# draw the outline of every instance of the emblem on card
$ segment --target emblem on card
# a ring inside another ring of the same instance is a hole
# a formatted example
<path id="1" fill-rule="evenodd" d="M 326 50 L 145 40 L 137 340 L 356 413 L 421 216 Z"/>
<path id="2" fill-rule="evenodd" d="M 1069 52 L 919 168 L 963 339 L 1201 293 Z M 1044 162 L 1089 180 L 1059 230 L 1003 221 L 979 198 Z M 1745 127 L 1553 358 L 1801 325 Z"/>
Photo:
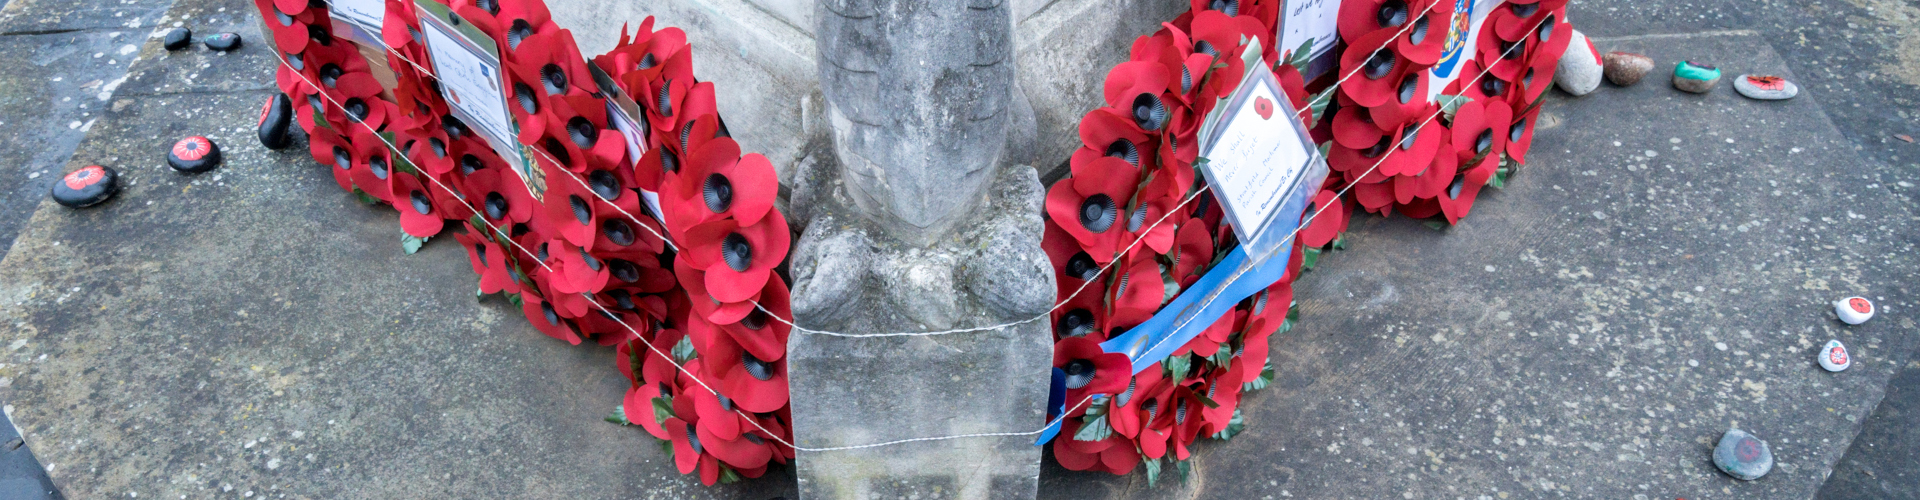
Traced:
<path id="1" fill-rule="evenodd" d="M 1264 97 L 1259 97 L 1255 99 L 1254 107 L 1255 111 L 1261 116 L 1263 120 L 1270 119 L 1273 113 L 1274 106 L 1272 101 Z"/>

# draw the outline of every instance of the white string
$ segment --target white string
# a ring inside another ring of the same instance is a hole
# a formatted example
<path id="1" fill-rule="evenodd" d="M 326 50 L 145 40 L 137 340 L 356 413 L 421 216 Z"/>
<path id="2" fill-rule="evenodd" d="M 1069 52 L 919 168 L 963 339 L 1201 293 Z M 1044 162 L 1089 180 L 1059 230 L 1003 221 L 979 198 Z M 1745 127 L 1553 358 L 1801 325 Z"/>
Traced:
<path id="1" fill-rule="evenodd" d="M 764 427 L 751 415 L 737 408 L 732 411 L 742 416 L 752 425 L 777 442 L 797 451 L 820 452 L 850 450 L 881 447 L 900 444 L 980 437 L 1005 437 L 1038 435 L 1059 424 L 1069 415 L 1093 399 L 1096 395 L 1089 395 L 1074 405 L 1072 409 L 1067 409 L 1045 426 L 1032 431 L 1018 432 L 979 433 L 913 438 L 858 445 L 816 448 L 798 446 L 782 438 L 778 434 Z M 810 330 L 772 314 L 755 300 L 755 307 L 777 320 L 787 324 L 794 329 L 805 332 L 842 336 L 906 336 L 935 335 L 1004 328 L 1038 320 L 1049 316 L 1053 310 L 1057 310 L 1083 290 L 1092 280 L 1088 280 L 1072 294 L 1047 312 L 1030 319 L 995 327 L 967 329 L 959 329 L 947 332 L 904 333 L 886 334 L 848 334 Z M 720 393 L 661 350 L 632 327 L 624 322 L 615 321 L 630 331 L 632 338 L 641 342 L 652 352 L 665 360 L 678 371 L 685 374 L 697 384 L 718 397 Z M 1344 194 L 1358 184 L 1358 181 L 1378 168 L 1394 150 L 1390 149 L 1385 155 L 1364 173 L 1336 194 L 1336 198 Z M 294 74 L 314 89 L 316 93 L 331 102 L 338 108 L 345 109 L 338 101 L 334 99 L 297 70 L 293 70 Z M 510 237 L 504 237 L 507 242 L 523 253 L 533 258 L 534 262 L 551 272 L 552 268 L 530 251 Z M 1190 195 L 1166 215 L 1155 221 L 1156 226 L 1198 196 L 1206 192 L 1209 188 L 1203 187 Z M 1328 207 L 1323 206 L 1307 218 L 1281 242 L 1285 243 L 1292 240 L 1302 228 L 1306 227 Z M 615 317 L 619 317 L 595 301 L 591 293 L 581 292 L 586 299 L 603 313 Z M 432 73 L 389 47 L 388 53 L 398 56 L 404 61 L 432 77 Z M 379 135 L 377 130 L 361 122 L 355 121 L 369 130 L 373 135 L 395 151 L 400 149 Z M 1251 258 L 1225 281 L 1230 283 L 1251 268 Z M 505 235 L 509 234 L 483 217 L 479 219 L 497 234 Z M 451 193 L 457 193 L 431 175 L 423 175 L 427 179 Z M 1328 88 L 1335 88 L 1358 72 L 1361 68 L 1357 68 Z M 1416 132 L 1437 117 L 1437 113 L 1430 116 L 1415 128 Z M 1471 85 L 1491 71 L 1489 67 L 1466 84 Z M 1096 276 L 1112 267 L 1119 259 L 1115 259 L 1096 272 Z M 631 214 L 616 206 L 614 208 L 637 223 L 641 222 Z M 275 55 L 282 65 L 293 69 L 281 53 Z M 464 198 L 455 197 L 470 210 L 478 212 L 477 208 L 466 202 Z M 1209 305 L 1218 297 L 1219 291 L 1217 290 L 1205 300 Z M 1143 240 L 1143 235 L 1128 246 L 1128 251 Z M 584 181 L 567 170 L 568 175 L 585 186 Z M 653 233 L 671 246 L 671 240 L 658 233 Z M 1187 321 L 1176 327 L 1176 331 L 1192 321 L 1192 316 Z M 1513 49 L 1524 45 L 1518 44 L 1502 53 L 1503 57 Z M 1409 22 L 1401 31 L 1402 34 L 1414 24 Z M 529 148 L 544 156 L 548 155 L 536 148 Z M 1163 339 L 1152 347 L 1157 348 L 1168 339 Z M 654 232 L 644 224 L 640 224 L 643 229 Z M 1299 111 L 1305 112 L 1311 109 L 1311 105 Z M 548 161 L 554 161 L 552 157 L 548 156 Z M 1152 348 L 1142 352 L 1151 352 Z M 1536 22 L 1535 29 L 1540 25 Z M 1155 226 L 1149 226 L 1149 231 Z"/>

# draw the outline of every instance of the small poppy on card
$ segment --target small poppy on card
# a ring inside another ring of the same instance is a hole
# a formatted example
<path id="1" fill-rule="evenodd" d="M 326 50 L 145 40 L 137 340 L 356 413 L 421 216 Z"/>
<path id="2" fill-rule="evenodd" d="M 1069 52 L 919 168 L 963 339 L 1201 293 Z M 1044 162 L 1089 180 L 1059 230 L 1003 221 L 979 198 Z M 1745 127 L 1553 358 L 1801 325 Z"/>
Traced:
<path id="1" fill-rule="evenodd" d="M 1254 110 L 1261 116 L 1263 120 L 1271 118 L 1274 108 L 1272 101 L 1264 97 L 1257 97 L 1254 103 Z"/>

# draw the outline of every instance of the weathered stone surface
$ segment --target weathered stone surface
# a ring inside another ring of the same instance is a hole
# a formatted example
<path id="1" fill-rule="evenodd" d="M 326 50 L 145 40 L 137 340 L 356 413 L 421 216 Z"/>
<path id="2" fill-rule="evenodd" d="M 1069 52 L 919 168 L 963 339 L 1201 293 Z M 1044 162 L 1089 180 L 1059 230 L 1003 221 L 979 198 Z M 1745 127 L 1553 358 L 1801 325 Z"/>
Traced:
<path id="1" fill-rule="evenodd" d="M 1556 86 L 1573 96 L 1583 96 L 1595 90 L 1601 82 L 1603 73 L 1603 64 L 1587 37 L 1580 30 L 1574 30 L 1570 44 L 1558 62 L 1554 78 Z"/>
<path id="2" fill-rule="evenodd" d="M 1049 464 L 1042 487 L 1046 497 L 1327 498 L 1559 498 L 1808 498 L 1814 494 L 1919 340 L 1893 311 L 1911 310 L 1920 261 L 1911 229 L 1917 215 L 1905 196 L 1911 173 L 1860 156 L 1823 113 L 1820 92 L 1777 103 L 1758 103 L 1727 92 L 1696 96 L 1650 84 L 1546 102 L 1527 166 L 1501 190 L 1489 190 L 1463 224 L 1438 232 L 1400 217 L 1355 219 L 1347 250 L 1330 253 L 1295 285 L 1303 313 L 1299 327 L 1274 341 L 1275 384 L 1241 401 L 1250 425 L 1232 441 L 1201 445 L 1193 478 L 1183 484 L 1168 473 L 1153 490 L 1140 478 L 1069 472 Z M 1767 73 L 1789 73 L 1761 35 L 1595 37 L 1601 49 L 1642 51 L 1664 61 L 1694 58 Z M 1773 442 L 1776 467 L 1763 481 L 1739 482 L 1716 471 L 1709 458 L 1716 438 L 1735 425 Z M 1867 290 L 1889 313 L 1861 326 L 1843 326 L 1826 312 L 1830 301 L 1853 290 Z M 1855 365 L 1842 375 L 1827 373 L 1809 359 L 1828 338 L 1842 339 L 1854 353 Z"/>
<path id="3" fill-rule="evenodd" d="M 980 194 L 1002 158 L 1012 114 L 1013 52 L 1009 6 L 1003 2 L 983 9 L 966 0 L 883 0 L 871 2 L 818 2 L 815 17 L 820 77 L 832 139 L 845 191 L 866 216 L 893 238 L 922 247 L 946 235 L 948 229 L 970 216 L 982 200 Z"/>
<path id="4" fill-rule="evenodd" d="M 1619 86 L 1631 86 L 1639 82 L 1647 73 L 1651 71 L 1654 65 L 1651 59 L 1641 54 L 1615 51 L 1604 54 L 1604 75 L 1608 81 Z"/>
<path id="5" fill-rule="evenodd" d="M 797 324 L 810 329 L 843 332 L 932 331 L 993 325 L 1035 317 L 1051 306 L 1052 274 L 1040 248 L 1042 191 L 1032 167 L 1000 167 L 985 204 L 953 235 L 927 248 L 892 240 L 859 213 L 831 174 L 807 177 L 808 183 L 795 189 L 795 211 L 812 216 L 793 253 L 794 309 Z M 1045 319 L 998 329 L 933 336 L 849 338 L 794 332 L 788 354 L 796 438 L 802 448 L 842 447 L 930 436 L 1031 431 L 1042 425 L 1051 365 L 1051 339 Z M 892 498 L 918 495 L 960 498 L 1032 498 L 1036 490 L 1040 453 L 1031 434 L 932 441 L 844 451 L 798 452 L 799 489 L 807 498 Z"/>

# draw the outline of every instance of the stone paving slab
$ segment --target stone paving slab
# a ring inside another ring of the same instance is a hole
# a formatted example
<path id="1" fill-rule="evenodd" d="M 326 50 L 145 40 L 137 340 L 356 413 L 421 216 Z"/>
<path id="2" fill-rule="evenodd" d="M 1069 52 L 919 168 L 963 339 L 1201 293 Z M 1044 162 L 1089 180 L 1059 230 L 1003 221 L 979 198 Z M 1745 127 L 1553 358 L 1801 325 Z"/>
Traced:
<path id="1" fill-rule="evenodd" d="M 225 65 L 193 55 L 151 57 L 136 64 L 128 83 L 65 168 L 97 162 L 117 167 L 130 185 L 114 201 L 80 212 L 41 202 L 0 268 L 0 398 L 9 403 L 15 421 L 60 488 L 74 498 L 139 497 L 454 498 L 768 497 L 792 493 L 792 474 L 778 469 L 761 481 L 710 488 L 677 473 L 656 440 L 637 429 L 603 422 L 626 389 L 609 348 L 567 345 L 536 333 L 513 306 L 497 299 L 475 302 L 476 281 L 460 248 L 445 241 L 430 242 L 418 255 L 402 256 L 395 212 L 354 202 L 298 144 L 286 152 L 267 152 L 251 136 L 260 103 L 271 93 L 244 85 L 270 77 L 271 66 L 251 64 L 264 46 L 250 44 Z M 164 151 L 179 136 L 204 133 L 222 145 L 228 160 L 219 170 L 197 176 L 181 176 L 164 167 Z M 240 82 L 239 90 L 177 86 L 194 69 Z M 207 2 L 182 1 L 175 10 L 218 10 Z"/>
<path id="2" fill-rule="evenodd" d="M 1140 478 L 1046 470 L 1042 496 L 1069 497 L 1096 490 L 1113 497 L 1295 498 L 1807 498 L 1815 493 L 1914 346 L 1914 282 L 1920 268 L 1913 209 L 1889 195 L 1914 189 L 1915 174 L 1862 159 L 1828 121 L 1814 95 L 1776 104 L 1744 100 L 1724 80 L 1713 94 L 1699 97 L 1670 89 L 1666 69 L 1681 57 L 1717 62 L 1732 75 L 1747 71 L 1786 73 L 1786 65 L 1750 32 L 1602 40 L 1601 51 L 1620 48 L 1648 53 L 1664 66 L 1634 88 L 1606 87 L 1580 100 L 1554 93 L 1534 142 L 1531 164 L 1502 191 L 1484 192 L 1474 214 L 1459 226 L 1439 232 L 1403 217 L 1359 219 L 1347 250 L 1331 254 L 1297 286 L 1303 324 L 1273 343 L 1277 384 L 1243 402 L 1251 425 L 1233 441 L 1202 446 L 1195 479 L 1183 485 L 1170 473 L 1156 489 Z M 1780 465 L 1755 482 L 1739 482 L 1715 471 L 1708 456 L 1715 439 L 1732 425 L 1768 438 Z M 1847 327 L 1833 319 L 1829 301 L 1855 292 L 1875 298 L 1884 311 L 1867 325 Z M 1841 375 L 1823 372 L 1813 360 L 1819 345 L 1836 336 L 1854 349 L 1855 365 Z"/>

